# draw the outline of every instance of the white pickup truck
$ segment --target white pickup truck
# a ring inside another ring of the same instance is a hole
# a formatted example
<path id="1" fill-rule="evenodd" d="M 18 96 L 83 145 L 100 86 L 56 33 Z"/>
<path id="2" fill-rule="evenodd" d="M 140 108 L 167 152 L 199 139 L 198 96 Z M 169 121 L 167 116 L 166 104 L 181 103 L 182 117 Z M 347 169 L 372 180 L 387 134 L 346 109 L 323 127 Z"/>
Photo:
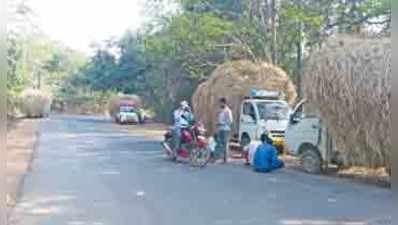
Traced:
<path id="1" fill-rule="evenodd" d="M 246 146 L 253 141 L 257 141 L 260 139 L 260 135 L 266 131 L 269 133 L 275 144 L 281 152 L 283 150 L 285 131 L 288 125 L 291 109 L 285 100 L 280 100 L 278 96 L 263 96 L 261 97 L 246 97 L 241 103 L 240 111 L 238 119 L 238 125 L 235 136 L 238 136 L 239 143 L 241 147 Z"/>
<path id="2" fill-rule="evenodd" d="M 301 165 L 306 172 L 311 173 L 319 173 L 324 169 L 326 169 L 332 163 L 341 166 L 342 164 L 339 154 L 331 137 L 328 133 L 327 127 L 323 125 L 318 112 L 315 110 L 309 108 L 306 100 L 303 100 L 297 104 L 290 116 L 289 123 L 285 133 L 285 142 L 288 153 L 295 156 L 299 156 Z"/>

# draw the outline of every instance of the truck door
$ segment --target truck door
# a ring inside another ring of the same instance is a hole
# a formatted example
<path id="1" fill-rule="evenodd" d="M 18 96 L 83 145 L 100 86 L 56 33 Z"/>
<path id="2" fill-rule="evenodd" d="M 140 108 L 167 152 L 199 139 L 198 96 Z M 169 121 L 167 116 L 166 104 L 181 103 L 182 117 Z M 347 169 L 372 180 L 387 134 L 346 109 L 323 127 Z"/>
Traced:
<path id="1" fill-rule="evenodd" d="M 288 127 L 285 133 L 285 139 L 288 149 L 289 153 L 294 154 L 292 155 L 297 155 L 300 147 L 304 144 L 310 144 L 314 146 L 318 146 L 319 145 L 318 141 L 320 140 L 320 121 L 318 117 L 305 115 L 304 112 L 304 106 L 306 101 L 301 101 L 295 108 L 291 116 Z"/>
<path id="2" fill-rule="evenodd" d="M 244 102 L 241 109 L 239 131 L 239 136 L 241 143 L 243 138 L 247 138 L 247 135 L 250 140 L 256 139 L 255 138 L 257 127 L 257 118 L 254 106 L 251 102 Z"/>

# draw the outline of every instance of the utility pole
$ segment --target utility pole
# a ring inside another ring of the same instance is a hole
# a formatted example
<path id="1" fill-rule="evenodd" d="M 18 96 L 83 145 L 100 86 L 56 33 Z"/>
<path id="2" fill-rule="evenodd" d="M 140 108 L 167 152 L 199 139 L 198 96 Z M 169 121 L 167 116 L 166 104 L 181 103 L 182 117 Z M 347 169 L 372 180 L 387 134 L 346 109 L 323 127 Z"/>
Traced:
<path id="1" fill-rule="evenodd" d="M 302 94 L 302 70 L 303 48 L 303 25 L 301 21 L 298 21 L 298 36 L 296 45 L 297 47 L 297 88 L 298 96 L 300 99 L 303 95 Z"/>
<path id="2" fill-rule="evenodd" d="M 42 74 L 41 67 L 37 62 L 34 68 L 34 71 L 32 73 L 32 77 L 34 81 L 34 89 L 40 90 L 42 85 L 41 82 L 42 84 Z"/>
<path id="3" fill-rule="evenodd" d="M 273 64 L 277 64 L 277 40 L 276 21 L 277 12 L 276 5 L 276 0 L 271 0 L 271 22 L 272 38 L 271 55 Z"/>
<path id="4" fill-rule="evenodd" d="M 37 76 L 38 74 L 38 76 L 37 80 L 38 79 L 37 83 L 38 81 L 38 90 L 42 89 L 41 88 L 41 82 L 42 84 L 41 77 L 41 72 L 39 69 Z"/>

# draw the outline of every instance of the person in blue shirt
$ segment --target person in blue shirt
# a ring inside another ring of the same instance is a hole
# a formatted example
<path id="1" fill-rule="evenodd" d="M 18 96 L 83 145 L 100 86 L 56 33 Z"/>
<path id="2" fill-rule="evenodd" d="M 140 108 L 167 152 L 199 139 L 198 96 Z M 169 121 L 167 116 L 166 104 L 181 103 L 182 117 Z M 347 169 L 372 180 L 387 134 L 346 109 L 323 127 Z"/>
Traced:
<path id="1" fill-rule="evenodd" d="M 277 169 L 284 167 L 284 162 L 278 158 L 278 152 L 276 148 L 272 145 L 273 142 L 271 138 L 268 137 L 267 133 L 265 133 L 261 135 L 261 140 L 262 144 L 258 147 L 254 156 L 254 160 L 253 167 L 254 171 L 259 172 L 270 172 Z"/>

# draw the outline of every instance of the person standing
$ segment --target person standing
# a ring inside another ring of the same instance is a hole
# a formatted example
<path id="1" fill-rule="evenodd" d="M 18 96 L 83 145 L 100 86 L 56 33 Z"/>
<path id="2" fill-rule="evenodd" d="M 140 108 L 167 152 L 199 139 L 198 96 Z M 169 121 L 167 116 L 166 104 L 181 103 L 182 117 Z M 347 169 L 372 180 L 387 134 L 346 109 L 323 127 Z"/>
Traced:
<path id="1" fill-rule="evenodd" d="M 218 139 L 219 150 L 223 155 L 223 159 L 224 163 L 226 163 L 228 159 L 229 153 L 229 145 L 230 133 L 232 129 L 233 117 L 232 112 L 227 103 L 227 99 L 224 97 L 219 100 L 221 110 L 220 111 L 218 115 L 218 121 L 217 125 L 218 131 L 217 139 Z"/>

